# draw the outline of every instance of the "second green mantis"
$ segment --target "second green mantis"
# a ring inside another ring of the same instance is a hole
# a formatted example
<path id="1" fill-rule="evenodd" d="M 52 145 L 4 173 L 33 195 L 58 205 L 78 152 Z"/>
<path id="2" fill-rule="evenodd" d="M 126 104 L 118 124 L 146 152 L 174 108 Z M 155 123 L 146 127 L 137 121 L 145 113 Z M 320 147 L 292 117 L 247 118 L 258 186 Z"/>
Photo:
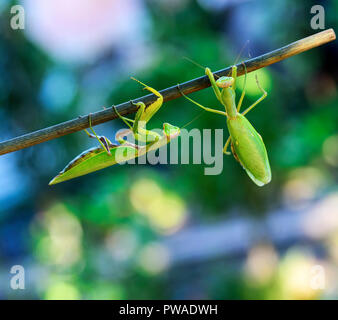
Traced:
<path id="1" fill-rule="evenodd" d="M 95 138 L 99 141 L 100 145 L 85 151 L 75 158 L 55 177 L 49 183 L 49 185 L 57 184 L 107 167 L 139 157 L 150 151 L 155 150 L 165 145 L 180 134 L 180 128 L 167 123 L 163 123 L 163 133 L 161 135 L 154 131 L 145 129 L 146 124 L 162 106 L 163 102 L 163 97 L 158 91 L 134 78 L 131 78 L 144 86 L 144 88 L 157 96 L 157 100 L 148 106 L 147 109 L 143 102 L 138 102 L 134 104 L 139 107 L 134 120 L 121 116 L 115 108 L 115 112 L 125 123 L 130 128 L 118 133 L 115 138 L 120 144 L 113 144 L 109 139 L 104 136 L 98 136 L 91 126 L 91 119 L 89 115 L 89 122 L 92 133 L 85 130 L 89 137 Z M 145 143 L 140 146 L 129 142 L 122 137 L 133 134 L 135 140 Z"/>
<path id="2" fill-rule="evenodd" d="M 261 136 L 254 128 L 245 116 L 250 111 L 267 96 L 266 92 L 260 85 L 256 75 L 257 86 L 262 93 L 262 96 L 242 113 L 239 112 L 245 95 L 246 75 L 246 66 L 243 64 L 245 71 L 245 78 L 243 91 L 236 107 L 236 95 L 237 67 L 232 65 L 232 72 L 231 76 L 223 76 L 216 80 L 213 74 L 209 68 L 205 68 L 205 73 L 209 79 L 213 90 L 218 100 L 224 107 L 226 111 L 223 111 L 213 108 L 206 107 L 188 97 L 180 90 L 182 95 L 187 99 L 199 107 L 206 111 L 218 114 L 227 117 L 227 125 L 229 133 L 229 137 L 226 142 L 223 151 L 226 154 L 230 154 L 227 150 L 230 142 L 232 152 L 236 160 L 240 163 L 254 183 L 260 186 L 267 184 L 271 181 L 271 171 L 267 153 L 264 143 Z"/>

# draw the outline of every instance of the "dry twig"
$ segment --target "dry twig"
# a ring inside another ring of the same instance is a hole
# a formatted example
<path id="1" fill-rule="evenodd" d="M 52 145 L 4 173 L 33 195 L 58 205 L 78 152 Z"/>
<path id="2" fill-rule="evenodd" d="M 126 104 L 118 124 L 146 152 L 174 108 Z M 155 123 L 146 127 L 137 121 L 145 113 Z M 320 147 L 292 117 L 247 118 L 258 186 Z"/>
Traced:
<path id="1" fill-rule="evenodd" d="M 0 145 L 0 155 L 12 152 L 54 139 L 65 135 L 79 131 L 89 127 L 88 115 L 86 115 L 46 128 L 1 142 Z M 316 47 L 332 41 L 336 39 L 335 33 L 333 29 L 328 29 L 297 41 L 273 51 L 251 59 L 244 62 L 248 72 L 254 71 Z M 186 95 L 196 91 L 209 87 L 210 83 L 206 75 L 180 84 L 180 88 Z M 98 111 L 92 114 L 92 124 L 97 125 L 118 118 L 112 107 L 107 109 Z M 173 100 L 181 96 L 181 95 L 176 85 L 160 91 L 163 96 L 165 101 Z M 123 115 L 129 114 L 136 111 L 136 107 L 130 102 L 126 102 L 116 106 L 119 113 Z M 133 100 L 134 102 L 143 101 L 147 106 L 157 98 L 152 94 L 150 94 Z M 231 67 L 225 68 L 214 73 L 218 76 L 227 75 L 231 69 Z M 244 74 L 244 68 L 242 64 L 238 64 L 238 75 Z"/>

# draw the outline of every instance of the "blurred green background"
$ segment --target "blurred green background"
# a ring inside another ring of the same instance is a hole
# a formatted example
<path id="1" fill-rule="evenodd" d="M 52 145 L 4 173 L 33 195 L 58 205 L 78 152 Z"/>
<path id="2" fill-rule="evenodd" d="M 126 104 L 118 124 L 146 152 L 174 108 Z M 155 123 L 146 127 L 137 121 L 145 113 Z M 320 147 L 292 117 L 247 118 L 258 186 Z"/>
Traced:
<path id="1" fill-rule="evenodd" d="M 269 185 L 258 188 L 233 158 L 225 156 L 222 175 L 204 176 L 204 165 L 134 165 L 116 166 L 52 187 L 47 184 L 73 157 L 97 143 L 80 132 L 0 157 L 0 299 L 7 299 L 259 299 L 299 299 L 338 298 L 338 182 L 337 42 L 333 42 L 271 66 L 257 72 L 262 85 L 268 92 L 268 98 L 247 116 L 265 140 L 274 177 Z M 182 58 L 186 56 L 216 71 L 232 64 L 247 41 L 241 59 L 262 54 L 319 31 L 310 29 L 311 7 L 321 3 L 325 9 L 325 28 L 337 27 L 338 1 L 141 0 L 71 0 L 50 0 L 0 1 L 0 141 L 45 127 L 144 95 L 139 85 L 129 79 L 132 75 L 159 90 L 200 76 L 204 71 Z M 165 104 L 147 127 L 159 129 L 164 121 L 181 127 L 201 112 L 182 97 Z M 225 118 L 205 113 L 188 128 L 225 128 Z M 25 30 L 11 30 L 10 7 L 19 3 L 25 8 Z M 14 264 L 25 267 L 25 290 L 12 290 L 10 269 Z M 121 121 L 113 121 L 96 127 L 97 132 L 112 138 L 117 130 L 125 126 Z M 216 100 L 210 88 L 190 96 L 205 105 L 216 106 Z M 250 75 L 244 106 L 248 106 L 261 95 Z"/>

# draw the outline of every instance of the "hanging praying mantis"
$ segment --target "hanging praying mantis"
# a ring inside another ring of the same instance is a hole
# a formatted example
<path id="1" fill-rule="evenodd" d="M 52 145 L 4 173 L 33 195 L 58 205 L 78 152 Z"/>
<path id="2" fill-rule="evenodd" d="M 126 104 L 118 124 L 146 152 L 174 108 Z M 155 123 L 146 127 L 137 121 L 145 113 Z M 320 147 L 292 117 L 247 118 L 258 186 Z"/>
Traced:
<path id="1" fill-rule="evenodd" d="M 205 73 L 209 79 L 213 90 L 217 98 L 225 108 L 225 112 L 220 110 L 206 107 L 188 97 L 180 90 L 181 94 L 187 99 L 199 107 L 209 112 L 220 114 L 227 117 L 227 124 L 229 136 L 222 151 L 226 154 L 231 154 L 227 150 L 229 144 L 231 141 L 231 149 L 235 158 L 242 166 L 254 183 L 260 186 L 267 184 L 271 181 L 271 172 L 267 152 L 263 141 L 260 135 L 246 118 L 245 115 L 251 110 L 267 96 L 267 93 L 260 85 L 256 75 L 256 82 L 259 89 L 262 93 L 262 96 L 242 113 L 239 112 L 245 95 L 245 89 L 247 72 L 244 62 L 245 74 L 244 87 L 240 99 L 236 108 L 236 92 L 237 69 L 236 65 L 232 66 L 232 73 L 230 77 L 226 76 L 220 77 L 216 81 L 213 74 L 209 68 L 205 68 Z"/>
<path id="2" fill-rule="evenodd" d="M 166 123 L 163 124 L 163 134 L 161 135 L 154 131 L 145 129 L 146 124 L 160 108 L 163 103 L 163 97 L 159 92 L 136 79 L 131 78 L 144 86 L 144 88 L 157 96 L 156 100 L 146 108 L 145 104 L 141 101 L 133 104 L 139 107 L 134 120 L 121 116 L 114 106 L 116 113 L 124 122 L 129 128 L 115 135 L 115 137 L 119 144 L 114 144 L 107 138 L 103 136 L 98 136 L 92 127 L 91 122 L 91 117 L 89 114 L 89 126 L 93 134 L 89 133 L 86 129 L 85 131 L 90 138 L 95 138 L 99 141 L 100 146 L 92 148 L 83 152 L 69 163 L 60 173 L 49 182 L 49 185 L 60 183 L 113 165 L 139 157 L 150 151 L 155 150 L 169 143 L 171 139 L 177 138 L 180 133 L 180 128 Z M 129 142 L 123 138 L 132 133 L 136 141 L 145 142 L 145 145 L 137 145 Z"/>

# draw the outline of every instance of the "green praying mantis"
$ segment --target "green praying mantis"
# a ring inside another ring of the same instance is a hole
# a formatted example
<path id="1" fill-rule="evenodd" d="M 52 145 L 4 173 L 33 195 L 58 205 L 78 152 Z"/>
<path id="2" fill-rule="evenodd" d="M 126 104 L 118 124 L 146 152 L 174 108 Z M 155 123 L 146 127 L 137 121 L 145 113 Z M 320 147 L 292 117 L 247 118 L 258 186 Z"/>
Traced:
<path id="1" fill-rule="evenodd" d="M 129 128 L 119 133 L 115 137 L 119 144 L 113 144 L 109 139 L 104 136 L 98 136 L 92 127 L 91 122 L 91 117 L 89 114 L 89 124 L 92 134 L 85 130 L 85 131 L 90 138 L 95 138 L 99 141 L 100 145 L 85 151 L 74 159 L 55 177 L 49 183 L 49 185 L 57 184 L 107 167 L 139 157 L 150 151 L 155 150 L 165 145 L 180 134 L 180 128 L 167 123 L 163 123 L 163 134 L 161 135 L 154 131 L 145 129 L 147 123 L 161 107 L 163 103 L 163 97 L 159 92 L 136 79 L 131 78 L 143 85 L 145 89 L 156 95 L 157 99 L 151 104 L 147 108 L 143 102 L 134 103 L 138 108 L 134 121 L 119 114 L 115 107 L 114 108 L 116 113 L 124 122 Z M 133 134 L 135 139 L 146 144 L 140 146 L 129 142 L 122 137 Z"/>
<path id="2" fill-rule="evenodd" d="M 267 93 L 260 85 L 256 75 L 256 82 L 259 89 L 262 93 L 262 96 L 242 113 L 239 112 L 245 95 L 246 75 L 247 75 L 245 63 L 243 63 L 245 70 L 245 77 L 243 90 L 237 106 L 236 105 L 236 92 L 237 69 L 236 65 L 232 66 L 232 72 L 231 76 L 223 76 L 216 80 L 213 74 L 209 68 L 205 68 L 205 73 L 208 77 L 216 97 L 225 108 L 225 112 L 217 109 L 206 107 L 188 97 L 180 90 L 181 94 L 187 99 L 199 107 L 206 111 L 222 115 L 227 117 L 227 125 L 229 133 L 229 137 L 226 142 L 223 151 L 226 155 L 231 153 L 227 151 L 230 141 L 232 152 L 235 158 L 242 166 L 254 183 L 259 186 L 263 186 L 271 181 L 271 171 L 267 153 L 264 143 L 260 135 L 246 118 L 245 115 L 251 110 L 267 96 Z"/>

